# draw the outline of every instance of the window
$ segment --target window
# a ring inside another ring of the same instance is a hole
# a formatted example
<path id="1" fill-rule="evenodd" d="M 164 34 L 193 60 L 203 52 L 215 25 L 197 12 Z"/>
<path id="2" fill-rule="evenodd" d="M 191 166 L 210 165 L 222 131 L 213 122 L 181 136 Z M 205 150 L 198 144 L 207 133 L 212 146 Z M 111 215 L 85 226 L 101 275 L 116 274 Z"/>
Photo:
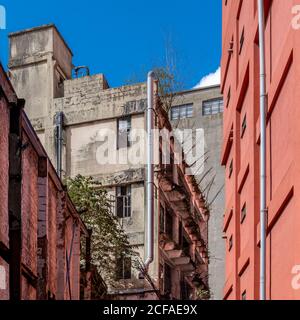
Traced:
<path id="1" fill-rule="evenodd" d="M 230 178 L 233 172 L 233 159 L 232 159 L 229 166 L 229 178 Z"/>
<path id="2" fill-rule="evenodd" d="M 244 29 L 243 27 L 240 39 L 239 54 L 241 54 L 243 48 L 244 40 Z"/>
<path id="3" fill-rule="evenodd" d="M 125 117 L 124 118 L 120 118 L 119 117 L 117 125 L 118 125 L 117 131 L 118 129 L 117 145 L 117 149 L 126 148 L 130 146 L 130 141 L 131 121 L 131 117 Z"/>
<path id="4" fill-rule="evenodd" d="M 246 115 L 245 115 L 242 123 L 241 132 L 241 138 L 242 138 L 245 132 L 247 126 L 247 122 Z"/>
<path id="5" fill-rule="evenodd" d="M 163 233 L 164 233 L 165 229 L 165 211 L 163 206 L 161 204 L 160 206 L 160 232 Z"/>
<path id="6" fill-rule="evenodd" d="M 246 203 L 245 203 L 242 208 L 241 213 L 241 222 L 242 224 L 244 220 L 245 220 L 247 212 L 246 205 Z"/>
<path id="7" fill-rule="evenodd" d="M 230 239 L 229 240 L 228 249 L 230 252 L 233 246 L 233 236 L 231 235 Z"/>
<path id="8" fill-rule="evenodd" d="M 173 236 L 173 219 L 172 214 L 169 209 L 165 209 L 161 204 L 160 209 L 160 232 L 165 233 L 171 240 Z"/>
<path id="9" fill-rule="evenodd" d="M 187 281 L 183 280 L 180 282 L 181 294 L 181 299 L 184 300 L 192 300 L 193 294 L 193 290 L 189 284 L 188 285 Z"/>
<path id="10" fill-rule="evenodd" d="M 183 236 L 182 245 L 182 249 L 184 253 L 186 256 L 190 256 L 190 244 L 186 238 L 187 237 Z"/>
<path id="11" fill-rule="evenodd" d="M 178 238 L 178 242 L 179 246 L 182 246 L 183 240 L 183 228 L 182 221 L 180 221 L 179 224 Z"/>
<path id="12" fill-rule="evenodd" d="M 131 279 L 131 257 L 126 257 L 122 256 L 116 260 L 116 280 L 129 279 Z"/>
<path id="13" fill-rule="evenodd" d="M 171 108 L 171 120 L 175 120 L 189 118 L 193 117 L 193 104 L 184 104 L 186 105 L 175 106 Z"/>
<path id="14" fill-rule="evenodd" d="M 170 239 L 172 239 L 173 235 L 173 220 L 172 213 L 168 210 L 166 210 L 165 225 L 165 232 Z"/>
<path id="15" fill-rule="evenodd" d="M 226 109 L 228 107 L 230 102 L 231 96 L 231 87 L 230 87 L 227 94 Z"/>
<path id="16" fill-rule="evenodd" d="M 130 217 L 131 215 L 131 186 L 129 185 L 127 186 L 123 186 L 117 187 L 116 192 L 117 209 L 116 211 L 117 217 L 122 218 Z"/>
<path id="17" fill-rule="evenodd" d="M 247 300 L 246 289 L 242 294 L 242 300 Z"/>
<path id="18" fill-rule="evenodd" d="M 212 100 L 204 101 L 203 103 L 203 107 L 202 112 L 203 116 L 213 115 L 215 114 L 222 113 L 223 111 L 223 99 L 214 99 Z"/>
<path id="19" fill-rule="evenodd" d="M 169 265 L 165 263 L 164 266 L 164 294 L 169 294 L 171 293 L 172 281 L 172 271 L 170 266 Z"/>

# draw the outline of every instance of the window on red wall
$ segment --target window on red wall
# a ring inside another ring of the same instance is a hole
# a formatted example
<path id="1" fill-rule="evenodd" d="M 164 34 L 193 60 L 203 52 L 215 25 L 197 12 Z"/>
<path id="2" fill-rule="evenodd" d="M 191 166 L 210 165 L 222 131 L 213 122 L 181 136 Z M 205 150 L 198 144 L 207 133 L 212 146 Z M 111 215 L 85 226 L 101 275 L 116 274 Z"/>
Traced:
<path id="1" fill-rule="evenodd" d="M 242 294 L 242 300 L 247 300 L 246 289 Z"/>
<path id="2" fill-rule="evenodd" d="M 232 250 L 233 244 L 233 235 L 231 235 L 229 239 L 228 246 L 228 251 L 230 252 Z"/>
<path id="3" fill-rule="evenodd" d="M 241 213 L 241 223 L 243 223 L 245 219 L 247 214 L 247 210 L 246 203 L 245 203 L 242 208 Z"/>
<path id="4" fill-rule="evenodd" d="M 239 55 L 241 54 L 244 44 L 245 36 L 245 32 L 244 27 L 243 27 L 240 38 L 239 49 Z"/>
<path id="5" fill-rule="evenodd" d="M 231 178 L 233 171 L 233 158 L 230 162 L 229 166 L 229 170 L 228 177 Z"/>
<path id="6" fill-rule="evenodd" d="M 245 115 L 242 122 L 241 129 L 241 137 L 242 139 L 246 130 L 247 124 L 247 120 L 246 115 Z"/>

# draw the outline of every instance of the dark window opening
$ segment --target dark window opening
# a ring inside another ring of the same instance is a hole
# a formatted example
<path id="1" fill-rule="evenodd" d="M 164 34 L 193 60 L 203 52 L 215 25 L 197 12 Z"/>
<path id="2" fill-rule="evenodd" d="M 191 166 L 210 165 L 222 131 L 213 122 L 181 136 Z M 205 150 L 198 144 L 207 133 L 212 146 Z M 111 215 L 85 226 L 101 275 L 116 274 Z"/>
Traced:
<path id="1" fill-rule="evenodd" d="M 131 257 L 126 257 L 122 256 L 116 260 L 116 280 L 120 280 L 131 279 L 131 267 L 132 263 L 131 261 Z"/>
<path id="2" fill-rule="evenodd" d="M 242 300 L 247 300 L 246 289 L 242 294 Z"/>
<path id="3" fill-rule="evenodd" d="M 171 267 L 167 264 L 165 262 L 164 267 L 164 294 L 169 294 L 171 293 L 172 281 L 172 272 Z"/>
<path id="4" fill-rule="evenodd" d="M 182 249 L 185 255 L 188 256 L 190 255 L 190 244 L 184 236 L 183 235 Z"/>
<path id="5" fill-rule="evenodd" d="M 165 232 L 171 240 L 173 236 L 173 220 L 172 213 L 168 210 L 166 210 L 166 216 L 165 221 L 166 219 L 165 224 L 166 222 L 165 228 Z"/>
<path id="6" fill-rule="evenodd" d="M 244 42 L 244 28 L 243 28 L 240 39 L 239 54 L 241 54 L 243 48 Z"/>
<path id="7" fill-rule="evenodd" d="M 178 240 L 178 242 L 179 246 L 182 246 L 183 242 L 183 230 L 182 221 L 180 221 L 179 224 Z"/>
<path id="8" fill-rule="evenodd" d="M 241 223 L 243 223 L 246 217 L 247 211 L 246 207 L 246 203 L 245 203 L 241 211 Z"/>
<path id="9" fill-rule="evenodd" d="M 229 179 L 232 175 L 233 171 L 233 160 L 231 160 L 229 167 Z"/>
<path id="10" fill-rule="evenodd" d="M 233 237 L 232 234 L 229 240 L 229 246 L 228 250 L 231 251 L 233 246 Z"/>
<path id="11" fill-rule="evenodd" d="M 230 102 L 231 96 L 231 88 L 229 88 L 227 95 L 226 107 L 228 107 Z"/>
<path id="12" fill-rule="evenodd" d="M 160 232 L 163 233 L 165 232 L 165 210 L 163 206 L 161 204 L 160 207 Z"/>
<path id="13" fill-rule="evenodd" d="M 241 139 L 243 137 L 247 126 L 247 121 L 246 114 L 243 119 L 241 130 Z"/>
<path id="14" fill-rule="evenodd" d="M 116 209 L 117 207 L 116 214 L 119 219 L 120 218 L 126 218 L 131 216 L 131 186 L 129 185 L 127 186 L 121 186 L 117 187 L 116 192 L 116 198 L 117 204 Z"/>
<path id="15" fill-rule="evenodd" d="M 186 281 L 182 280 L 181 283 L 181 299 L 184 300 L 190 300 L 192 299 L 192 295 L 193 291 L 189 284 Z"/>

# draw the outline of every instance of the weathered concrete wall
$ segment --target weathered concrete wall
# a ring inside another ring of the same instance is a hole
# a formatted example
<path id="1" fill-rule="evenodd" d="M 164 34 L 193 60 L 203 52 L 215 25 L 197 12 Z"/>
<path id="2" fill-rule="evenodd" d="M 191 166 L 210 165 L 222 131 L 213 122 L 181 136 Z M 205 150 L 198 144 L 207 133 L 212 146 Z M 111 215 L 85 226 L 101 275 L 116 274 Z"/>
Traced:
<path id="1" fill-rule="evenodd" d="M 223 290 L 225 275 L 225 243 L 222 238 L 224 207 L 224 185 L 225 177 L 224 168 L 220 165 L 221 149 L 223 129 L 223 113 L 207 116 L 203 116 L 202 109 L 204 101 L 222 97 L 220 91 L 220 87 L 213 87 L 184 92 L 178 95 L 174 100 L 173 105 L 193 104 L 193 118 L 172 121 L 174 127 L 185 129 L 191 128 L 196 129 L 200 128 L 204 130 L 204 135 L 205 143 L 204 150 L 206 162 L 205 162 L 202 173 L 196 175 L 196 179 L 201 182 L 200 186 L 202 190 L 206 189 L 211 180 L 215 178 L 208 194 L 208 202 L 209 204 L 221 189 L 221 192 L 211 205 L 208 227 L 209 268 L 209 283 L 212 299 L 222 299 L 223 295 Z M 211 171 L 202 179 L 205 173 L 211 169 Z"/>
<path id="2" fill-rule="evenodd" d="M 131 164 L 127 162 L 129 152 L 135 147 L 135 142 L 128 150 L 125 148 L 117 149 L 117 117 L 109 120 L 99 120 L 95 122 L 88 123 L 77 126 L 71 126 L 66 128 L 66 135 L 68 136 L 67 151 L 67 174 L 73 176 L 80 174 L 87 176 L 91 175 L 100 179 L 106 175 L 108 175 L 129 170 L 140 169 L 142 164 Z M 143 115 L 136 115 L 131 118 L 132 129 L 144 129 L 145 124 Z M 104 140 L 104 136 L 107 131 L 114 133 L 113 140 Z M 107 156 L 104 159 L 102 149 L 107 147 L 109 151 Z M 141 158 L 144 159 L 144 149 L 141 153 Z M 115 163 L 112 162 L 114 157 Z"/>
<path id="3" fill-rule="evenodd" d="M 52 110 L 52 115 L 59 111 L 63 111 L 66 118 L 66 125 L 69 126 L 77 124 L 101 120 L 111 119 L 132 114 L 142 113 L 145 109 L 146 103 L 146 86 L 144 83 L 135 85 L 131 85 L 117 88 L 110 88 L 103 91 L 102 75 L 98 75 L 91 77 L 87 77 L 66 81 L 66 96 L 59 99 L 55 99 Z M 78 88 L 79 84 L 83 86 Z M 75 94 L 70 95 L 73 91 Z"/>
<path id="4" fill-rule="evenodd" d="M 64 97 L 67 98 L 71 98 L 70 100 L 75 102 L 76 98 L 76 96 L 78 100 L 80 98 L 77 96 L 87 95 L 85 96 L 92 95 L 96 95 L 100 93 L 100 91 L 104 90 L 109 88 L 106 80 L 103 74 L 97 74 L 95 75 L 82 77 L 80 78 L 68 80 L 64 82 Z"/>
<path id="5" fill-rule="evenodd" d="M 48 114 L 54 97 L 62 97 L 64 86 L 64 80 L 71 78 L 72 68 L 72 53 L 54 25 L 47 25 L 10 34 L 10 50 L 9 71 L 11 80 L 19 97 L 27 100 L 25 109 L 33 123 L 46 128 L 52 125 L 52 118 L 49 122 Z"/>

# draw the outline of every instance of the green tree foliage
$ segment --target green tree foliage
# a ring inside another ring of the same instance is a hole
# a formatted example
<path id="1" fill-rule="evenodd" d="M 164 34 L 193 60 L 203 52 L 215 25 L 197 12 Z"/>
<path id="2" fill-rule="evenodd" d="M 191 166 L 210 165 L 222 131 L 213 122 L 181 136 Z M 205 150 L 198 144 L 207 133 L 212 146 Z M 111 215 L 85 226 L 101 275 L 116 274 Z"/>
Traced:
<path id="1" fill-rule="evenodd" d="M 94 178 L 78 175 L 74 178 L 67 178 L 66 183 L 71 198 L 87 228 L 92 229 L 91 253 L 92 263 L 96 268 L 108 285 L 114 286 L 115 281 L 116 257 L 125 256 L 132 256 L 136 254 L 130 246 L 128 237 L 122 228 L 116 216 L 112 214 L 112 203 L 108 196 L 107 192 Z"/>

